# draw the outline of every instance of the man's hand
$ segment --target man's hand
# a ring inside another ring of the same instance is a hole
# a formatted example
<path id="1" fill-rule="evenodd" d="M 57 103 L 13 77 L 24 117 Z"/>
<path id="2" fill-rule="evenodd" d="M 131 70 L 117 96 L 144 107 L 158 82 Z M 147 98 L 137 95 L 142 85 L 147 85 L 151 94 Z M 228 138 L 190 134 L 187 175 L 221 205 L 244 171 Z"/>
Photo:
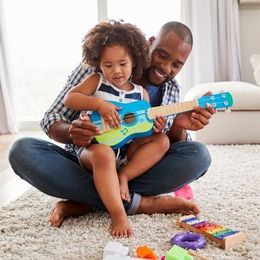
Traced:
<path id="1" fill-rule="evenodd" d="M 178 127 L 183 129 L 188 130 L 196 131 L 201 129 L 208 125 L 211 117 L 215 112 L 215 110 L 211 105 L 207 105 L 207 108 L 205 109 L 198 106 L 194 107 L 195 108 L 191 111 L 185 112 L 177 115 L 174 121 L 174 124 L 177 124 Z M 212 95 L 212 93 L 211 92 L 207 92 L 202 96 Z"/>
<path id="2" fill-rule="evenodd" d="M 211 117 L 215 112 L 215 110 L 212 106 L 208 105 L 206 109 L 200 108 L 202 107 L 197 106 L 191 111 L 186 112 L 176 115 L 173 124 L 170 129 L 168 133 L 167 133 L 171 141 L 174 142 L 185 140 L 186 140 L 187 136 L 187 134 L 186 130 L 189 130 L 196 131 L 201 129 L 208 125 Z M 212 95 L 210 94 L 212 93 L 208 92 L 204 95 Z"/>
<path id="3" fill-rule="evenodd" d="M 175 119 L 174 122 L 179 128 L 184 128 L 182 129 L 196 131 L 201 129 L 208 125 L 211 117 L 215 112 L 214 108 L 212 106 L 208 105 L 207 109 L 204 109 L 200 107 L 196 106 L 193 111 L 189 111 L 184 113 L 178 114 Z"/>
<path id="4" fill-rule="evenodd" d="M 91 142 L 94 137 L 94 136 L 102 134 L 102 131 L 96 126 L 91 122 L 89 116 L 86 114 L 82 114 L 82 112 L 80 118 L 77 119 L 73 121 L 69 129 L 69 134 L 71 141 L 72 139 L 73 144 L 80 146 L 88 146 Z"/>

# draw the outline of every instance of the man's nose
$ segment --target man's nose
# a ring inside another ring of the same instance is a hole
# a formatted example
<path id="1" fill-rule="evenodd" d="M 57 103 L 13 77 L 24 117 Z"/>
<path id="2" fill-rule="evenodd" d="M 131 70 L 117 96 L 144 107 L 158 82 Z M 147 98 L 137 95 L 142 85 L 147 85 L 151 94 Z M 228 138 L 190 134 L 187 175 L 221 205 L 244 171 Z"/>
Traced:
<path id="1" fill-rule="evenodd" d="M 161 64 L 161 68 L 162 72 L 168 75 L 171 75 L 172 67 L 171 68 L 171 63 L 169 62 L 165 62 Z"/>

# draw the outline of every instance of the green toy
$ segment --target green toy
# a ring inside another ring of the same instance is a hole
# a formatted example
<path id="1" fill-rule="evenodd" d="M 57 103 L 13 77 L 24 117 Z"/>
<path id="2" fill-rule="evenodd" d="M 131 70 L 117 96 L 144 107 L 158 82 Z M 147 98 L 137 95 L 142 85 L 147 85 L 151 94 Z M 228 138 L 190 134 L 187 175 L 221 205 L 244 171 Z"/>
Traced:
<path id="1" fill-rule="evenodd" d="M 188 251 L 176 245 L 174 245 L 167 253 L 165 257 L 165 260 L 192 260 L 193 258 L 188 252 Z"/>

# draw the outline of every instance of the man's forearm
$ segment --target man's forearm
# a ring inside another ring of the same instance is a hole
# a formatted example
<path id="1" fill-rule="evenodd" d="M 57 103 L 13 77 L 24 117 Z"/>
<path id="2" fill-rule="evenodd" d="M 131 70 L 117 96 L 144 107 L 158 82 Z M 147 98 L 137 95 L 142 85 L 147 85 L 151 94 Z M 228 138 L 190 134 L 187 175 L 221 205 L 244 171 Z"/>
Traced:
<path id="1" fill-rule="evenodd" d="M 187 140 L 187 131 L 185 129 L 178 127 L 174 125 L 173 124 L 171 128 L 167 133 L 167 134 L 171 142 L 176 142 L 180 141 Z"/>
<path id="2" fill-rule="evenodd" d="M 64 121 L 58 121 L 51 125 L 49 129 L 49 134 L 50 138 L 58 142 L 63 143 L 72 143 L 72 141 L 69 134 L 69 129 L 71 125 L 68 123 Z"/>

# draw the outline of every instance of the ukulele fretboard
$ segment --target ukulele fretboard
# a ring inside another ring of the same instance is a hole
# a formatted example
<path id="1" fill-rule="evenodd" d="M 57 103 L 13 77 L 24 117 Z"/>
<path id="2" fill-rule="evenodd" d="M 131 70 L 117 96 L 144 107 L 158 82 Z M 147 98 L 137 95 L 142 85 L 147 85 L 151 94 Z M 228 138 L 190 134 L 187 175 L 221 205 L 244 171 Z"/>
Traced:
<path id="1" fill-rule="evenodd" d="M 154 119 L 158 116 L 166 116 L 170 115 L 187 111 L 191 110 L 196 106 L 198 105 L 196 100 L 191 100 L 193 101 L 190 101 L 174 104 L 167 105 L 163 106 L 159 106 L 151 108 L 149 108 L 147 112 L 148 116 L 150 119 Z"/>

